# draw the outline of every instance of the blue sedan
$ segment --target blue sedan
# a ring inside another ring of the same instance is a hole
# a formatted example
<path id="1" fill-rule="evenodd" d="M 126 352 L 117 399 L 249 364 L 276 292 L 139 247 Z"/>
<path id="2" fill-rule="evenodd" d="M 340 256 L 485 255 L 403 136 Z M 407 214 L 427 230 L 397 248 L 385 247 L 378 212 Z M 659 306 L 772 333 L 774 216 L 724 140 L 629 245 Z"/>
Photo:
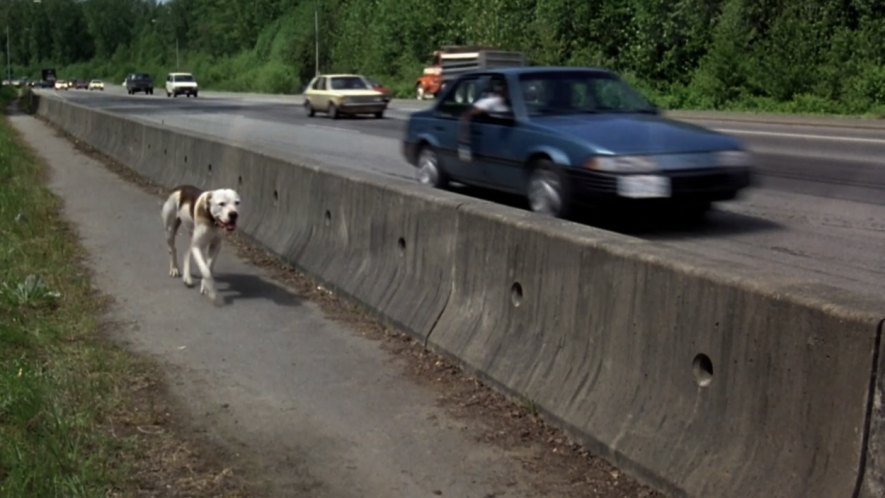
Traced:
<path id="1" fill-rule="evenodd" d="M 715 131 L 662 117 L 657 109 L 616 75 L 603 69 L 526 67 L 468 73 L 449 84 L 431 109 L 411 114 L 402 147 L 406 159 L 416 167 L 418 182 L 443 189 L 451 181 L 527 196 L 532 211 L 559 217 L 565 216 L 578 206 L 611 203 L 664 202 L 704 212 L 712 202 L 732 199 L 751 182 L 752 157 L 739 140 Z M 479 114 L 471 120 L 462 119 L 477 99 L 502 86 L 506 99 L 505 112 Z"/>

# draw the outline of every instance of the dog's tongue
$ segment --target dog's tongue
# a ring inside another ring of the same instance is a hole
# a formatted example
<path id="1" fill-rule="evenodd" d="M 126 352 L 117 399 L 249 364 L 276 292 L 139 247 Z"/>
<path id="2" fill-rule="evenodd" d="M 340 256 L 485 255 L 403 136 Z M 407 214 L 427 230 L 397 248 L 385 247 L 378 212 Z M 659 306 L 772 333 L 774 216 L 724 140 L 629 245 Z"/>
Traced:
<path id="1" fill-rule="evenodd" d="M 227 231 L 231 232 L 235 230 L 236 229 L 236 225 L 232 223 L 230 224 L 228 224 L 224 225 L 224 227 Z"/>

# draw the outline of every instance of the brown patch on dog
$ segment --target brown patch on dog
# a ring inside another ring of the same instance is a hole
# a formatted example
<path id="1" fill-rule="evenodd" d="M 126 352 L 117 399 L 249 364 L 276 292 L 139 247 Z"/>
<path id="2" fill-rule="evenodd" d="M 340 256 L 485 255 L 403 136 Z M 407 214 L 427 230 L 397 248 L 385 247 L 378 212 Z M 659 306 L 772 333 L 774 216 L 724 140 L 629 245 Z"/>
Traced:
<path id="1" fill-rule="evenodd" d="M 178 209 L 185 205 L 189 206 L 189 209 L 192 219 L 194 219 L 195 207 L 197 201 L 203 192 L 197 187 L 190 185 L 181 185 L 172 190 L 179 192 Z"/>

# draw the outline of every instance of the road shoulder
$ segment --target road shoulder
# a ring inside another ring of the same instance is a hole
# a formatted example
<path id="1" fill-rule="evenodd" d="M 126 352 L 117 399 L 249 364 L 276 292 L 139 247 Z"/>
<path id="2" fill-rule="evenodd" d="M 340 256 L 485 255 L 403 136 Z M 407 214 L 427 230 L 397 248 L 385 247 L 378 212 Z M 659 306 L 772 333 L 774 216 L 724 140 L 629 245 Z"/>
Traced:
<path id="1" fill-rule="evenodd" d="M 546 425 L 527 408 L 511 404 L 397 332 L 384 329 L 354 307 L 321 289 L 271 256 L 239 242 L 239 258 L 230 246 L 224 248 L 218 265 L 226 306 L 213 308 L 196 292 L 165 276 L 165 258 L 156 192 L 149 184 L 139 188 L 109 171 L 103 164 L 79 152 L 36 119 L 22 116 L 15 124 L 53 168 L 52 188 L 66 201 L 65 215 L 78 226 L 99 286 L 116 299 L 111 318 L 124 325 L 118 335 L 131 348 L 161 363 L 171 396 L 185 407 L 179 423 L 230 452 L 229 464 L 269 485 L 273 495 L 306 494 L 313 496 L 540 496 L 650 496 L 652 492 L 640 487 L 603 462 L 589 456 Z"/>

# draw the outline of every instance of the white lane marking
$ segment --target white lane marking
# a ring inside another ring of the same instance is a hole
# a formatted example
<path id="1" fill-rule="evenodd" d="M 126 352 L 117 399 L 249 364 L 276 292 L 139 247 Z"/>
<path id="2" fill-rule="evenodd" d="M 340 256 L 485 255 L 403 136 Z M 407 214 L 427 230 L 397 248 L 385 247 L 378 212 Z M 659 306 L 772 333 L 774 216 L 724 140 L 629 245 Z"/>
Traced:
<path id="1" fill-rule="evenodd" d="M 363 132 L 361 131 L 347 128 L 331 126 L 321 125 L 308 124 L 304 127 L 326 131 L 330 131 L 345 132 L 355 134 L 363 134 Z"/>
<path id="2" fill-rule="evenodd" d="M 841 141 L 843 142 L 864 143 L 885 145 L 885 139 L 869 138 L 832 136 L 781 132 L 773 132 L 746 130 L 723 128 L 714 128 L 715 130 L 726 133 L 730 133 L 738 135 L 751 135 L 766 136 L 788 138 L 799 138 L 815 140 Z"/>

